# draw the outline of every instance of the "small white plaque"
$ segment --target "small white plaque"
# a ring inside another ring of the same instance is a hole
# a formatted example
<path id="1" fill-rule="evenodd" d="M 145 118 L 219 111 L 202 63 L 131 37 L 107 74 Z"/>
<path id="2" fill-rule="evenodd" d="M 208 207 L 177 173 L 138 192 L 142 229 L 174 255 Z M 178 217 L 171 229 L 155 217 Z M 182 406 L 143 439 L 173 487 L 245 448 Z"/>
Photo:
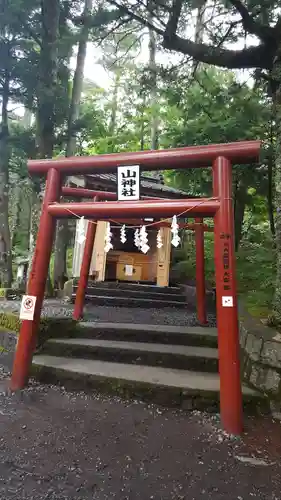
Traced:
<path id="1" fill-rule="evenodd" d="M 36 302 L 36 297 L 34 296 L 24 295 L 22 299 L 20 313 L 20 319 L 32 321 L 34 317 L 35 306 Z"/>
<path id="2" fill-rule="evenodd" d="M 222 299 L 222 306 L 225 307 L 233 307 L 233 297 L 231 296 L 223 296 Z"/>
<path id="3" fill-rule="evenodd" d="M 17 271 L 17 280 L 19 280 L 23 279 L 24 275 L 24 265 L 19 265 Z"/>
<path id="4" fill-rule="evenodd" d="M 128 276 L 132 276 L 133 274 L 133 266 L 131 265 L 125 265 L 125 275 Z"/>
<path id="5" fill-rule="evenodd" d="M 118 200 L 121 201 L 140 200 L 140 169 L 139 165 L 134 165 L 132 166 L 121 166 L 117 167 L 118 194 Z"/>

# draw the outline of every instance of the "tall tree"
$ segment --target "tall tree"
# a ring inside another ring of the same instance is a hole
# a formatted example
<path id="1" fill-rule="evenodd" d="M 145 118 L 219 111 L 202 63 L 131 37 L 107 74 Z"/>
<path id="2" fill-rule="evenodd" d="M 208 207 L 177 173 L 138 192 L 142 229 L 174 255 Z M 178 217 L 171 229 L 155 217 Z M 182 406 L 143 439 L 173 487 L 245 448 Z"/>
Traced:
<path id="1" fill-rule="evenodd" d="M 73 79 L 71 99 L 67 127 L 67 133 L 66 156 L 73 156 L 76 152 L 76 142 L 77 122 L 79 118 L 81 98 L 83 88 L 84 74 L 84 69 L 86 57 L 87 44 L 89 37 L 91 25 L 93 2 L 93 0 L 85 0 L 83 15 L 81 19 L 82 24 L 78 38 L 78 48 L 76 62 L 76 66 Z M 64 276 L 66 275 L 66 258 L 68 242 L 68 225 L 67 221 L 59 221 L 57 225 L 57 229 L 55 247 L 54 270 L 54 274 L 53 278 L 55 287 L 58 288 L 62 285 Z"/>
<path id="2" fill-rule="evenodd" d="M 195 35 L 194 39 L 196 44 L 200 44 L 203 42 L 204 28 L 205 16 L 207 0 L 199 0 L 196 14 Z M 195 58 L 193 61 L 193 70 L 194 72 L 197 68 L 198 66 L 198 62 Z"/>
<path id="3" fill-rule="evenodd" d="M 1 20 L 0 27 L 0 103 L 1 107 L 0 124 L 0 281 L 3 285 L 10 286 L 12 279 L 12 260 L 8 209 L 10 150 L 9 121 L 9 105 L 18 99 L 20 90 L 20 70 L 26 65 L 22 63 L 24 56 L 24 51 L 26 47 L 27 35 L 26 24 L 28 23 L 30 12 L 34 6 L 34 2 L 30 0 L 26 1 L 25 10 L 22 1 L 14 1 L 2 0 L 0 7 L 0 16 Z"/>
<path id="4" fill-rule="evenodd" d="M 148 65 L 150 80 L 149 84 L 150 90 L 150 96 L 151 118 L 151 149 L 155 150 L 158 149 L 159 139 L 159 107 L 158 100 L 159 102 L 159 97 L 157 89 L 157 69 L 156 56 L 157 46 L 156 35 L 153 29 L 149 28 L 149 65 Z M 150 10 L 152 3 L 148 0 L 148 10 Z"/>
<path id="5" fill-rule="evenodd" d="M 56 122 L 55 109 L 55 101 L 58 72 L 58 57 L 59 35 L 60 5 L 59 0 L 41 0 L 41 24 L 42 36 L 39 65 L 39 82 L 37 90 L 38 94 L 38 108 L 37 115 L 39 155 L 43 158 L 51 158 L 53 154 L 55 139 L 55 126 Z"/>
<path id="6" fill-rule="evenodd" d="M 9 138 L 8 113 L 8 105 L 10 92 L 11 76 L 11 64 L 10 62 L 12 57 L 11 50 L 11 45 L 8 39 L 2 42 L 2 55 L 5 61 L 5 67 L 3 72 L 3 76 L 1 93 L 2 103 L 0 129 L 0 281 L 3 286 L 11 286 L 12 276 L 12 268 L 11 249 L 10 234 L 8 212 L 9 178 L 9 146 L 8 142 Z"/>

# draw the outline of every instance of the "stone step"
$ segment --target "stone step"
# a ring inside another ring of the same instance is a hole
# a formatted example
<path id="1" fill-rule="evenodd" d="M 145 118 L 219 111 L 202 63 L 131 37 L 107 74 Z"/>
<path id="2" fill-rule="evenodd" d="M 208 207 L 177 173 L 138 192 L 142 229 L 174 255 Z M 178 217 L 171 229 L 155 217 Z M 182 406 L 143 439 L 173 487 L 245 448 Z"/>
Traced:
<path id="1" fill-rule="evenodd" d="M 62 383 L 70 388 L 94 389 L 106 393 L 152 401 L 167 406 L 178 406 L 187 409 L 203 409 L 211 411 L 217 410 L 219 399 L 219 375 L 160 367 L 153 367 L 74 358 L 52 356 L 43 354 L 33 356 L 33 373 L 41 382 Z M 244 386 L 243 393 L 245 403 L 257 405 L 263 398 L 256 391 Z"/>
<path id="2" fill-rule="evenodd" d="M 217 347 L 217 328 L 193 326 L 189 327 L 184 326 L 160 325 L 121 323 L 99 322 L 80 322 L 79 338 L 93 338 L 103 340 L 114 340 L 156 343 L 178 345 L 213 347 Z"/>
<path id="3" fill-rule="evenodd" d="M 89 280 L 88 286 L 92 288 L 96 287 L 101 288 L 109 288 L 113 290 L 117 290 L 117 289 L 134 291 L 147 292 L 157 293 L 158 291 L 163 294 L 167 293 L 168 295 L 173 294 L 180 294 L 182 291 L 180 287 L 172 286 L 164 287 L 160 287 L 155 284 L 150 284 L 134 282 L 127 282 L 119 281 L 121 282 L 111 281 L 93 281 Z M 77 287 L 79 279 L 73 279 L 73 286 Z"/>
<path id="4" fill-rule="evenodd" d="M 58 356 L 93 359 L 123 363 L 128 363 L 151 366 L 163 366 L 167 368 L 174 368 L 186 370 L 213 372 L 218 372 L 218 350 L 214 348 L 163 344 L 136 342 L 106 340 L 82 338 L 71 339 L 52 339 L 47 342 L 44 347 L 44 353 Z"/>
<path id="5" fill-rule="evenodd" d="M 144 290 L 135 290 L 119 288 L 113 289 L 109 287 L 103 287 L 93 286 L 91 287 L 87 287 L 86 294 L 88 297 L 93 296 L 114 297 L 119 297 L 126 298 L 124 297 L 139 299 L 147 299 L 169 301 L 186 302 L 186 298 L 179 290 L 179 293 L 174 293 L 170 294 L 161 292 L 161 288 L 156 291 Z M 76 294 L 77 292 L 77 285 L 73 289 L 73 293 Z"/>
<path id="6" fill-rule="evenodd" d="M 186 302 L 182 302 L 175 300 L 174 301 L 168 300 L 162 300 L 138 298 L 133 296 L 129 297 L 123 296 L 118 297 L 112 296 L 90 295 L 85 294 L 85 300 L 93 304 L 117 307 L 134 307 L 153 308 L 157 309 L 162 308 L 186 308 L 187 306 Z M 73 302 L 75 299 L 75 293 L 72 296 Z"/>

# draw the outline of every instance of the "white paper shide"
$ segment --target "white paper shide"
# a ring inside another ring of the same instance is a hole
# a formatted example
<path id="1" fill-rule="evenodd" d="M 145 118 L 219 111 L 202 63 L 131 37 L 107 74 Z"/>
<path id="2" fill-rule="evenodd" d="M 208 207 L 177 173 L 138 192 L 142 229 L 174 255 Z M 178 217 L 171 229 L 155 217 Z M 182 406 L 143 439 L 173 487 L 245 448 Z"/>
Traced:
<path id="1" fill-rule="evenodd" d="M 162 238 L 161 231 L 160 229 L 157 233 L 157 239 L 156 237 L 157 243 L 157 248 L 159 249 L 163 247 L 163 243 Z"/>
<path id="2" fill-rule="evenodd" d="M 145 254 L 147 253 L 150 248 L 148 244 L 148 236 L 146 228 L 146 226 L 142 226 L 139 233 L 140 245 L 140 250 Z"/>
<path id="3" fill-rule="evenodd" d="M 172 237 L 171 243 L 174 247 L 178 247 L 181 241 L 180 236 L 179 238 L 178 232 L 179 226 L 177 222 L 177 217 L 175 214 L 172 219 L 171 229 Z"/>
<path id="4" fill-rule="evenodd" d="M 126 227 L 124 224 L 121 228 L 120 233 L 120 240 L 123 245 L 127 240 L 126 233 Z"/>
<path id="5" fill-rule="evenodd" d="M 77 240 L 78 244 L 82 245 L 85 241 L 86 240 L 85 225 L 85 221 L 84 217 L 81 217 L 78 222 L 77 225 Z"/>
<path id="6" fill-rule="evenodd" d="M 107 254 L 113 247 L 111 240 L 112 239 L 112 235 L 110 223 L 107 224 L 105 239 L 105 245 L 104 249 Z"/>
<path id="7" fill-rule="evenodd" d="M 140 248 L 141 243 L 140 240 L 140 230 L 137 228 L 134 233 L 134 245 L 138 248 Z"/>

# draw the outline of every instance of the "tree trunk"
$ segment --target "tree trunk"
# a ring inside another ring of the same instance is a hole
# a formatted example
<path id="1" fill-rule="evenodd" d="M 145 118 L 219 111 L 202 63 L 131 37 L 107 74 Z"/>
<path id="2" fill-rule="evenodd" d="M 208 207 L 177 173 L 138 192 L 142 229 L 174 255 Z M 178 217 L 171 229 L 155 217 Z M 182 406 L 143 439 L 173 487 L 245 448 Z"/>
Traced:
<path id="1" fill-rule="evenodd" d="M 272 233 L 272 237 L 275 238 L 275 230 L 274 213 L 273 192 L 273 175 L 274 159 L 272 155 L 271 155 L 268 162 L 268 183 L 267 196 L 268 214 L 271 232 Z"/>
<path id="2" fill-rule="evenodd" d="M 280 323 L 281 321 L 281 43 L 280 45 L 274 63 L 272 74 L 273 79 L 276 89 L 274 98 L 276 129 L 275 167 L 275 199 L 276 205 L 275 228 L 276 254 L 276 277 L 275 292 L 273 304 L 273 316 L 275 322 Z"/>
<path id="3" fill-rule="evenodd" d="M 10 75 L 8 71 L 6 71 L 2 88 L 2 107 L 0 131 L 0 282 L 2 287 L 10 287 L 12 282 L 12 264 L 11 245 L 9 223 L 8 203 L 9 187 L 9 176 L 8 172 L 9 160 L 9 146 L 8 107 L 9 95 Z"/>
<path id="4" fill-rule="evenodd" d="M 57 227 L 55 244 L 54 253 L 54 262 L 53 281 L 55 289 L 62 289 L 66 280 L 67 274 L 66 264 L 68 243 L 68 237 L 69 233 L 68 228 L 68 220 L 62 220 L 57 222 Z"/>
<path id="5" fill-rule="evenodd" d="M 119 68 L 117 68 L 115 75 L 114 87 L 113 92 L 113 96 L 111 106 L 111 113 L 109 127 L 109 135 L 110 137 L 114 135 L 114 133 L 116 126 L 117 115 L 118 105 L 118 94 L 120 86 L 121 76 L 121 72 Z"/>
<path id="6" fill-rule="evenodd" d="M 76 67 L 74 75 L 70 111 L 68 121 L 68 136 L 66 150 L 66 156 L 71 156 L 75 155 L 76 149 L 76 123 L 79 117 L 81 96 L 83 87 L 84 75 L 84 69 L 86 56 L 87 44 L 89 37 L 89 33 L 90 29 L 89 20 L 92 12 L 93 0 L 85 0 L 83 19 L 83 24 L 80 35 L 77 57 Z M 67 271 L 66 267 L 66 263 L 69 234 L 67 220 L 58 221 L 57 228 L 55 245 L 54 266 L 54 274 L 53 279 L 55 288 L 62 288 Z"/>
<path id="7" fill-rule="evenodd" d="M 37 113 L 37 135 L 39 154 L 40 158 L 52 158 L 55 140 L 56 108 L 56 91 L 58 71 L 58 52 L 60 12 L 60 0 L 41 0 L 42 34 L 42 41 L 40 54 L 39 75 L 39 81 L 37 89 L 37 98 L 38 102 Z M 30 262 L 32 258 L 33 248 L 36 240 L 39 216 L 37 220 L 37 205 L 35 200 L 35 204 L 32 208 L 30 255 Z M 52 293 L 50 283 L 50 279 L 48 279 L 49 288 L 48 293 Z"/>
<path id="8" fill-rule="evenodd" d="M 11 188 L 10 191 L 10 207 L 9 212 L 11 217 L 10 222 L 10 228 L 11 248 L 13 249 L 15 245 L 17 236 L 17 230 L 19 227 L 20 220 L 21 204 L 21 184 L 20 180 L 17 175 L 14 180 L 13 194 L 11 200 Z"/>
<path id="9" fill-rule="evenodd" d="M 146 102 L 146 98 L 144 94 L 143 97 L 143 101 L 141 106 L 140 115 L 141 122 L 140 125 L 140 150 L 143 151 L 145 146 L 145 114 Z"/>
<path id="10" fill-rule="evenodd" d="M 196 20 L 195 33 L 195 38 L 194 40 L 196 44 L 200 44 L 203 43 L 204 25 L 205 16 L 205 12 L 207 0 L 201 0 L 196 3 L 198 4 Z M 192 68 L 193 66 L 193 73 L 198 67 L 199 63 L 194 58 Z"/>
<path id="11" fill-rule="evenodd" d="M 58 52 L 60 5 L 60 0 L 41 0 L 42 29 L 42 43 L 40 55 L 39 83 L 38 88 L 38 131 L 39 153 L 41 158 L 51 158 L 53 153 L 54 141 L 55 117 L 55 101 L 58 66 Z"/>
<path id="12" fill-rule="evenodd" d="M 32 112 L 27 108 L 25 108 L 24 113 L 23 119 L 22 120 L 22 124 L 25 129 L 27 129 L 31 128 L 33 116 Z"/>
<path id="13" fill-rule="evenodd" d="M 199 44 L 203 42 L 204 27 L 205 13 L 206 6 L 207 0 L 201 0 L 196 2 L 197 4 L 197 14 L 196 18 L 195 35 L 195 43 Z"/>
<path id="14" fill-rule="evenodd" d="M 247 197 L 247 188 L 243 185 L 238 188 L 236 195 L 236 199 L 234 216 L 235 230 L 235 251 L 238 251 L 240 243 L 242 238 L 243 224 L 246 205 Z"/>
<path id="15" fill-rule="evenodd" d="M 84 75 L 84 71 L 87 47 L 87 43 L 89 38 L 90 26 L 89 21 L 92 12 L 93 0 L 85 0 L 85 3 L 83 17 L 83 25 L 80 33 L 75 74 L 74 73 L 70 112 L 68 122 L 68 138 L 66 150 L 66 156 L 71 156 L 75 154 L 76 148 L 76 139 L 75 126 L 76 122 L 79 117 L 81 96 L 83 87 Z"/>
<path id="16" fill-rule="evenodd" d="M 28 277 L 30 271 L 34 252 L 37 235 L 40 217 L 41 209 L 41 201 L 39 197 L 37 192 L 33 189 L 31 191 L 31 203 L 29 233 L 29 256 L 28 273 Z"/>
<path id="17" fill-rule="evenodd" d="M 159 143 L 159 110 L 158 99 L 159 99 L 157 87 L 157 76 L 156 53 L 156 39 L 154 31 L 150 29 L 149 32 L 149 61 L 150 83 L 150 95 L 151 117 L 151 149 L 154 150 L 158 149 Z"/>

